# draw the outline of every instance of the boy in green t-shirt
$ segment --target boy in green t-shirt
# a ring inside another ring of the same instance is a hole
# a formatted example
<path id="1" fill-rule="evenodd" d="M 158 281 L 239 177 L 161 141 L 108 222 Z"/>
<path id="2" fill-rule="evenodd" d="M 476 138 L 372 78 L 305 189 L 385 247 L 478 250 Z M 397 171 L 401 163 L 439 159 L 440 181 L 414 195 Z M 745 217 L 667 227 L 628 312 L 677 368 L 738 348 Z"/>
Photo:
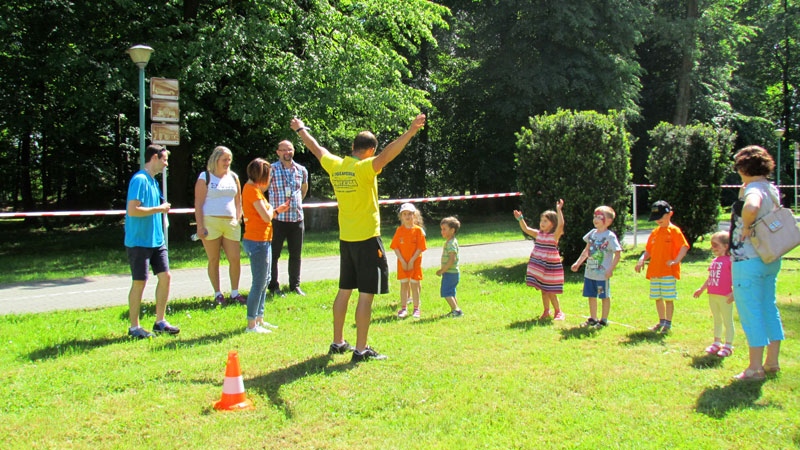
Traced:
<path id="1" fill-rule="evenodd" d="M 460 274 L 458 266 L 459 254 L 458 242 L 455 236 L 460 227 L 460 221 L 454 217 L 443 218 L 440 224 L 441 234 L 445 240 L 441 260 L 441 268 L 435 273 L 442 278 L 440 294 L 447 301 L 451 308 L 450 317 L 460 317 L 464 314 L 458 305 L 456 297 L 456 288 L 460 279 Z"/>

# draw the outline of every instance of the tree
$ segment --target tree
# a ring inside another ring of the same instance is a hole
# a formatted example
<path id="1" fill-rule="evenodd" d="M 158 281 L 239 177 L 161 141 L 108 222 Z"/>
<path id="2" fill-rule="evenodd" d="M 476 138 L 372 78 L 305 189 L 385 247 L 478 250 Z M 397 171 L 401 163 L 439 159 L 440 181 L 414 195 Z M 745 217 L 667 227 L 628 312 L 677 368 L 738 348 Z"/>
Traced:
<path id="1" fill-rule="evenodd" d="M 559 245 L 565 260 L 575 260 L 586 245 L 581 238 L 592 226 L 592 210 L 598 206 L 605 205 L 612 207 L 618 215 L 610 228 L 619 236 L 624 235 L 629 203 L 630 161 L 631 135 L 627 132 L 624 114 L 614 112 L 604 115 L 592 111 L 580 112 L 561 110 L 551 115 L 542 115 L 531 118 L 529 127 L 523 129 L 517 134 L 519 154 L 517 173 L 519 189 L 523 194 L 523 213 L 533 219 L 528 223 L 538 229 L 536 218 L 545 210 L 552 209 L 559 198 L 564 199 L 565 233 Z"/>
<path id="2" fill-rule="evenodd" d="M 453 154 L 448 172 L 453 174 L 461 189 L 473 192 L 500 191 L 513 187 L 514 173 L 507 160 L 515 148 L 515 132 L 527 124 L 529 117 L 560 109 L 608 111 L 612 109 L 622 111 L 631 119 L 638 114 L 637 98 L 639 94 L 641 69 L 635 57 L 634 47 L 642 40 L 641 28 L 650 15 L 643 1 L 586 1 L 519 0 L 507 1 L 485 0 L 474 2 L 444 2 L 454 10 L 453 32 L 458 35 L 445 50 L 452 52 L 439 78 L 445 82 L 435 96 L 437 109 L 443 114 L 448 126 L 440 141 Z"/>
<path id="3" fill-rule="evenodd" d="M 666 123 L 662 123 L 649 133 L 653 144 L 647 164 L 647 175 L 655 185 L 651 193 L 651 200 L 666 200 L 675 210 L 672 221 L 681 228 L 690 245 L 706 233 L 716 230 L 720 204 L 721 186 L 725 177 L 730 171 L 730 156 L 735 138 L 734 134 L 724 129 L 716 129 L 707 125 L 677 126 Z"/>

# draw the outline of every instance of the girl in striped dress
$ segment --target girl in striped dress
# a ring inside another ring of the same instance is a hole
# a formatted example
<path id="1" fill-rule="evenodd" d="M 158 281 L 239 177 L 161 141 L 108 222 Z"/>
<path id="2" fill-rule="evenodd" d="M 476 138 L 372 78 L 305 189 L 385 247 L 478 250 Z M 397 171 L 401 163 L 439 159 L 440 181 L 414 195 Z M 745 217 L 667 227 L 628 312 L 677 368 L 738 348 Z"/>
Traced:
<path id="1" fill-rule="evenodd" d="M 515 210 L 514 215 L 524 233 L 534 238 L 535 243 L 527 267 L 526 284 L 541 291 L 544 311 L 539 320 L 553 319 L 554 320 L 564 320 L 565 316 L 560 307 L 557 295 L 563 293 L 564 273 L 561 258 L 558 249 L 558 241 L 563 234 L 564 222 L 562 211 L 564 201 L 560 198 L 556 204 L 556 211 L 549 210 L 542 213 L 540 217 L 539 229 L 532 228 L 527 225 L 521 212 Z M 553 316 L 551 316 L 551 305 L 553 310 Z"/>

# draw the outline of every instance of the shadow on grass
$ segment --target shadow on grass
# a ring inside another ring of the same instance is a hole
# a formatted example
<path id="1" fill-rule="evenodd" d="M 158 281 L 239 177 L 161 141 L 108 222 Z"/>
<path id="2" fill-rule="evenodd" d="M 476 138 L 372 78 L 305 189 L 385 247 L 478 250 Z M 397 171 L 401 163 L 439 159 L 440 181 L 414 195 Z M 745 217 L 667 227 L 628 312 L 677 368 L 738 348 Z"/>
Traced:
<path id="1" fill-rule="evenodd" d="M 527 266 L 527 262 L 514 265 L 499 265 L 488 268 L 475 271 L 475 274 L 488 280 L 504 283 L 517 283 L 524 284 L 526 275 Z"/>
<path id="2" fill-rule="evenodd" d="M 553 324 L 552 318 L 542 319 L 535 318 L 537 319 L 531 319 L 520 321 L 510 323 L 507 327 L 509 329 L 514 329 L 529 330 L 535 327 L 549 326 Z"/>
<path id="3" fill-rule="evenodd" d="M 292 419 L 294 415 L 292 409 L 281 396 L 280 391 L 281 387 L 288 385 L 305 377 L 320 374 L 328 376 L 332 374 L 352 370 L 357 365 L 348 361 L 333 365 L 329 364 L 333 357 L 327 354 L 315 356 L 297 363 L 245 381 L 245 383 L 249 388 L 254 389 L 268 396 L 271 403 L 282 410 L 286 419 Z"/>
<path id="4" fill-rule="evenodd" d="M 169 320 L 169 315 L 185 311 L 213 310 L 217 308 L 238 307 L 246 307 L 238 304 L 230 304 L 221 307 L 215 304 L 211 297 L 193 297 L 189 299 L 172 301 L 167 302 L 167 308 L 166 315 Z M 140 307 L 140 317 L 145 316 L 155 316 L 155 310 L 156 306 L 155 301 L 151 301 L 145 302 L 143 301 Z M 125 309 L 120 314 L 120 320 L 127 322 L 129 319 L 129 310 Z"/>
<path id="5" fill-rule="evenodd" d="M 149 346 L 151 351 L 158 351 L 166 349 L 178 349 L 221 342 L 242 332 L 239 331 L 230 331 L 209 335 L 204 335 L 191 339 L 181 339 L 177 336 L 164 335 L 144 340 L 134 339 L 125 334 L 118 337 L 81 340 L 75 339 L 63 342 L 36 350 L 28 354 L 28 358 L 32 361 L 53 359 L 74 354 L 81 354 L 94 349 L 111 345 L 127 343 L 138 345 L 143 341 L 153 343 Z"/>
<path id="6" fill-rule="evenodd" d="M 560 330 L 561 338 L 562 340 L 579 339 L 587 338 L 596 336 L 600 330 L 594 327 L 588 326 L 577 326 L 570 328 L 565 328 Z"/>
<path id="7" fill-rule="evenodd" d="M 756 402 L 761 396 L 762 387 L 766 381 L 761 381 L 735 381 L 726 386 L 709 388 L 702 392 L 696 403 L 695 410 L 700 413 L 716 419 L 723 419 L 731 410 L 750 409 L 763 409 L 771 406 L 767 405 L 756 404 Z"/>
<path id="8" fill-rule="evenodd" d="M 129 341 L 130 337 L 122 336 L 111 338 L 103 338 L 83 340 L 75 339 L 59 343 L 39 349 L 35 350 L 28 354 L 29 361 L 35 361 L 54 359 L 64 356 L 81 354 L 93 349 L 121 343 Z"/>
<path id="9" fill-rule="evenodd" d="M 696 369 L 708 369 L 720 367 L 722 364 L 723 359 L 715 355 L 708 354 L 704 354 L 701 356 L 696 356 L 692 357 L 692 362 L 690 366 Z"/>
<path id="10" fill-rule="evenodd" d="M 629 333 L 626 337 L 626 340 L 621 341 L 621 345 L 628 346 L 632 346 L 639 345 L 645 343 L 663 343 L 666 335 L 652 331 L 648 330 L 644 331 L 638 331 Z"/>

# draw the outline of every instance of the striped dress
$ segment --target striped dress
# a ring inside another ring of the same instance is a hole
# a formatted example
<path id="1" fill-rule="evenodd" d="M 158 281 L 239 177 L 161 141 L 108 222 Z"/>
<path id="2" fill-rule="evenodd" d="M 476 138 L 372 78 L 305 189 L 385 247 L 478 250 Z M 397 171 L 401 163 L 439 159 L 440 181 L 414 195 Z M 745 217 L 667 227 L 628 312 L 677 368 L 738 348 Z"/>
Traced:
<path id="1" fill-rule="evenodd" d="M 529 261 L 527 268 L 526 279 L 526 284 L 540 290 L 544 293 L 563 294 L 564 276 L 563 266 L 554 235 L 554 234 L 540 231 L 537 236 Z"/>

